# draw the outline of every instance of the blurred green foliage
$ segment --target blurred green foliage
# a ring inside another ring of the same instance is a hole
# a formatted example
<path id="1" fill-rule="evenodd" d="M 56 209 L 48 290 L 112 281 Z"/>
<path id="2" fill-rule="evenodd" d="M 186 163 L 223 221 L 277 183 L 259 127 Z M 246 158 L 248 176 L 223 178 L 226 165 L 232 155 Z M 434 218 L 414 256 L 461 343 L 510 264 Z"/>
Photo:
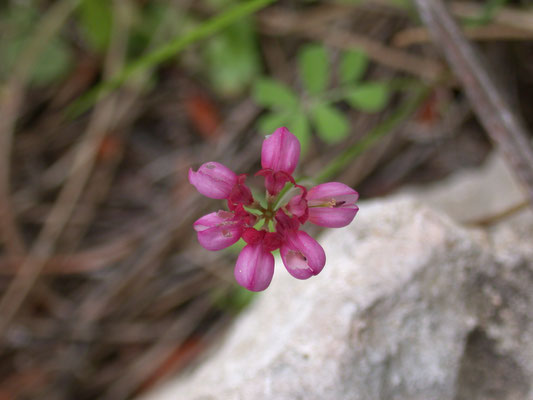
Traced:
<path id="1" fill-rule="evenodd" d="M 4 8 L 0 14 L 0 80 L 5 81 L 16 66 L 22 53 L 31 40 L 33 30 L 40 18 L 35 2 L 30 1 L 23 3 L 15 3 L 11 6 Z M 44 48 L 31 70 L 30 80 L 32 84 L 39 86 L 47 85 L 66 75 L 72 66 L 73 62 L 73 55 L 67 42 L 62 36 L 56 36 Z"/>
<path id="2" fill-rule="evenodd" d="M 214 16 L 220 16 L 215 29 L 219 32 L 200 44 L 194 51 L 200 59 L 198 72 L 204 75 L 214 91 L 223 96 L 231 96 L 242 94 L 256 78 L 261 68 L 261 64 L 253 19 L 244 14 L 266 5 L 274 0 L 256 1 L 230 0 L 203 0 Z M 41 49 L 42 54 L 32 73 L 31 83 L 41 85 L 51 84 L 66 77 L 80 51 L 103 57 L 109 48 L 115 20 L 116 4 L 109 0 L 81 0 L 73 16 L 72 23 L 57 34 L 45 49 Z M 130 15 L 129 28 L 127 68 L 140 60 L 148 49 L 158 43 L 170 43 L 192 31 L 204 32 L 210 29 L 204 16 L 197 16 L 185 3 L 153 0 L 142 3 L 133 2 L 123 3 Z M 36 0 L 29 0 L 24 2 L 10 2 L 3 5 L 0 14 L 0 78 L 5 81 L 18 61 L 22 52 L 27 45 L 42 13 L 47 11 L 46 3 Z M 240 13 L 244 15 L 239 19 L 232 16 Z M 227 14 L 227 21 L 222 18 Z"/>
<path id="3" fill-rule="evenodd" d="M 78 9 L 79 20 L 82 33 L 85 39 L 92 48 L 100 52 L 104 52 L 107 48 L 110 42 L 113 19 L 113 5 L 112 1 L 106 0 L 83 0 Z"/>
<path id="4" fill-rule="evenodd" d="M 233 96 L 242 94 L 258 75 L 261 69 L 261 65 L 255 28 L 252 17 L 245 17 L 223 30 L 217 35 L 207 41 L 202 51 L 204 71 L 215 91 L 224 96 Z M 206 4 L 210 6 L 215 12 L 219 13 L 228 8 L 246 2 L 242 0 L 206 0 Z"/>
<path id="5" fill-rule="evenodd" d="M 333 75 L 327 50 L 322 44 L 313 43 L 302 46 L 297 56 L 300 81 L 303 89 L 300 94 L 277 80 L 270 78 L 259 79 L 254 86 L 253 95 L 257 103 L 270 110 L 258 120 L 258 128 L 264 134 L 269 134 L 279 126 L 286 126 L 299 138 L 304 153 L 311 138 L 311 126 L 325 143 L 336 143 L 346 138 L 349 132 L 349 121 L 335 104 L 342 101 L 363 112 L 379 112 L 387 105 L 391 89 L 387 82 L 361 80 L 368 67 L 368 59 L 364 52 L 355 50 L 343 52 L 338 65 L 337 78 L 335 87 L 331 87 Z"/>
<path id="6" fill-rule="evenodd" d="M 468 18 L 464 18 L 462 23 L 466 26 L 472 27 L 485 25 L 491 22 L 498 10 L 504 6 L 509 0 L 488 0 L 482 3 L 482 10 L 479 16 Z"/>
<path id="7" fill-rule="evenodd" d="M 241 94 L 257 76 L 260 70 L 260 63 L 255 34 L 254 26 L 251 20 L 247 18 L 232 25 L 216 36 L 207 41 L 203 51 L 205 70 L 214 89 L 222 95 L 226 95 L 230 96 Z"/>
<path id="8" fill-rule="evenodd" d="M 213 305 L 221 310 L 230 312 L 234 314 L 237 314 L 247 307 L 253 300 L 257 293 L 248 290 L 236 285 L 228 289 L 214 289 L 211 294 Z"/>

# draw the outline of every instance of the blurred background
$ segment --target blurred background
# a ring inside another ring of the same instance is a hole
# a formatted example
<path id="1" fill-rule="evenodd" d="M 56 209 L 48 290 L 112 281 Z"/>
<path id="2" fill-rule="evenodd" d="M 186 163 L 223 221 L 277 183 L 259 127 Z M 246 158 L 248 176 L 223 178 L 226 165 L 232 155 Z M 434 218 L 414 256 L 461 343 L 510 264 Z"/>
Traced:
<path id="1" fill-rule="evenodd" d="M 313 182 L 335 179 L 355 187 L 364 199 L 386 195 L 409 185 L 437 181 L 453 172 L 481 164 L 494 146 L 476 119 L 461 86 L 420 21 L 415 7 L 407 0 L 320 1 L 316 0 L 5 0 L 0 3 L 0 351 L 0 399 L 131 399 L 194 363 L 254 297 L 236 285 L 233 276 L 236 248 L 214 253 L 203 250 L 197 243 L 191 223 L 222 204 L 200 196 L 187 181 L 187 169 L 215 159 L 241 174 L 258 170 L 262 138 L 280 126 L 286 126 L 302 141 L 303 151 L 299 174 Z M 527 1 L 451 1 L 450 10 L 465 29 L 466 38 L 478 43 L 515 111 L 533 123 L 533 15 Z"/>

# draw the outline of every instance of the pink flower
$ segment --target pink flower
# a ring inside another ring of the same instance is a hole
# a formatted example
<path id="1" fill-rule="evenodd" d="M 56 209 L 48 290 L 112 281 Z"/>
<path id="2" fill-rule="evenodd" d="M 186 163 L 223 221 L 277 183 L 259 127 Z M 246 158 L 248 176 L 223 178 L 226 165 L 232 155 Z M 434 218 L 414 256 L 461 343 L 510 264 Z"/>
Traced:
<path id="1" fill-rule="evenodd" d="M 264 290 L 269 286 L 273 276 L 274 270 L 274 258 L 270 251 L 266 250 L 260 241 L 254 244 L 249 244 L 244 247 L 239 255 L 235 266 L 234 275 L 236 280 L 239 284 L 247 289 L 255 292 Z"/>
<path id="2" fill-rule="evenodd" d="M 251 291 L 262 291 L 270 285 L 274 271 L 274 259 L 272 252 L 279 248 L 283 263 L 290 274 L 298 279 L 307 279 L 322 272 L 326 261 L 325 252 L 318 242 L 300 228 L 307 221 L 326 227 L 340 227 L 351 223 L 358 210 L 356 203 L 358 196 L 356 191 L 341 183 L 331 182 L 316 186 L 308 191 L 304 186 L 297 184 L 293 176 L 300 154 L 300 142 L 285 128 L 280 128 L 264 140 L 261 156 L 262 169 L 255 175 L 265 176 L 266 204 L 255 200 L 251 191 L 245 184 L 246 175 L 238 175 L 221 164 L 214 162 L 205 163 L 195 172 L 189 169 L 189 180 L 200 192 L 208 197 L 227 200 L 229 211 L 220 211 L 206 215 L 196 221 L 194 225 L 200 244 L 208 250 L 221 250 L 235 243 L 241 238 L 247 243 L 238 256 L 234 272 L 235 278 L 240 285 Z M 286 185 L 293 186 L 280 193 Z"/>
<path id="3" fill-rule="evenodd" d="M 194 222 L 193 226 L 197 233 L 198 240 L 202 246 L 208 250 L 217 251 L 230 246 L 238 241 L 242 235 L 243 227 L 243 222 L 235 216 L 233 212 L 221 211 L 211 213 L 204 216 Z"/>
<path id="4" fill-rule="evenodd" d="M 297 138 L 284 127 L 282 127 L 275 130 L 275 132 L 264 140 L 261 153 L 261 164 L 263 169 L 269 169 L 275 172 L 280 171 L 284 172 L 289 175 L 293 173 L 297 165 L 300 154 L 300 144 Z"/>
<path id="5" fill-rule="evenodd" d="M 193 172 L 192 167 L 189 171 L 189 182 L 193 184 L 200 193 L 207 197 L 215 199 L 227 199 L 230 195 L 234 186 L 238 183 L 238 178 L 236 174 L 228 168 L 221 164 L 216 162 L 209 162 L 200 166 L 197 172 Z"/>
<path id="6" fill-rule="evenodd" d="M 289 201 L 285 209 L 293 215 L 297 217 L 299 222 L 303 224 L 308 218 L 309 211 L 308 206 L 307 199 L 307 191 L 304 186 L 298 185 L 294 185 L 299 191 L 300 193 L 293 196 Z"/>
<path id="7" fill-rule="evenodd" d="M 330 182 L 318 185 L 310 189 L 307 194 L 307 199 L 309 210 L 309 221 L 317 225 L 326 227 L 335 228 L 346 226 L 352 221 L 359 209 L 355 204 L 359 196 L 357 192 L 345 184 L 337 182 Z"/>
<path id="8" fill-rule="evenodd" d="M 248 205 L 252 204 L 254 200 L 251 191 L 245 184 L 246 177 L 245 173 L 238 176 L 237 183 L 234 185 L 228 198 L 229 207 L 232 208 L 239 204 Z"/>
<path id="9" fill-rule="evenodd" d="M 290 175 L 282 171 L 273 171 L 269 169 L 262 169 L 255 175 L 261 175 L 265 177 L 265 186 L 269 195 L 274 196 L 278 194 L 284 187 L 286 183 L 290 182 L 295 184 L 294 178 Z"/>

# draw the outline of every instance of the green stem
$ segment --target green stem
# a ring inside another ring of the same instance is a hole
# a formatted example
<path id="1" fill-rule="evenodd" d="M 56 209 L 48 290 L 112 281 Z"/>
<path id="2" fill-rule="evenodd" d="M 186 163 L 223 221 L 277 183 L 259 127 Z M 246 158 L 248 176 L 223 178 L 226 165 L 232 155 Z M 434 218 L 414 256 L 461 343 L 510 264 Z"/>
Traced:
<path id="1" fill-rule="evenodd" d="M 133 76 L 148 69 L 152 68 L 173 57 L 192 44 L 206 38 L 223 29 L 242 18 L 254 13 L 274 2 L 278 0 L 251 0 L 247 2 L 238 4 L 227 11 L 215 16 L 189 32 L 172 40 L 137 60 L 129 64 L 112 78 L 99 84 L 76 100 L 72 105 L 67 108 L 67 114 L 73 118 L 79 115 L 87 110 L 99 100 L 121 86 Z"/>
<path id="2" fill-rule="evenodd" d="M 410 116 L 422 103 L 430 91 L 429 87 L 416 87 L 414 90 L 415 93 L 400 106 L 390 117 L 373 128 L 359 141 L 347 149 L 341 154 L 330 162 L 327 166 L 325 166 L 317 178 L 317 182 L 322 182 L 330 179 L 342 170 L 354 159 L 377 143 L 380 139 L 396 128 Z"/>

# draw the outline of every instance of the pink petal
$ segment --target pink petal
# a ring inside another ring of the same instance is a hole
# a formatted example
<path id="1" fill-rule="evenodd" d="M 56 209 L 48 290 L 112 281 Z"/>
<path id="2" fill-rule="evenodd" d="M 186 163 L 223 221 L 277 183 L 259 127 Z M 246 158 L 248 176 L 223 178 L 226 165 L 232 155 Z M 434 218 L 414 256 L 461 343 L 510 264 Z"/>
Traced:
<path id="1" fill-rule="evenodd" d="M 300 154 L 300 142 L 285 126 L 277 129 L 272 135 L 266 137 L 262 145 L 261 160 L 262 167 L 265 169 L 271 169 L 274 171 L 282 171 L 288 174 L 292 174 L 297 166 Z"/>
<path id="2" fill-rule="evenodd" d="M 358 207 L 355 204 L 359 196 L 355 190 L 344 184 L 337 182 L 330 182 L 318 185 L 309 190 L 307 197 L 309 209 L 309 221 L 317 225 L 326 227 L 335 228 L 346 226 L 352 221 L 358 211 Z"/>
<path id="3" fill-rule="evenodd" d="M 274 256 L 269 252 L 264 250 L 262 244 L 259 243 L 254 245 L 246 245 L 242 250 L 237 260 L 234 272 L 235 277 L 238 283 L 247 289 L 255 292 L 264 290 L 269 286 L 273 276 L 274 270 Z"/>
<path id="4" fill-rule="evenodd" d="M 240 174 L 237 179 L 237 183 L 233 187 L 230 194 L 229 199 L 230 204 L 234 205 L 239 204 L 249 205 L 253 203 L 254 199 L 250 189 L 246 186 L 245 182 L 246 178 L 246 174 Z"/>
<path id="5" fill-rule="evenodd" d="M 325 264 L 326 259 L 324 250 L 316 240 L 303 231 L 296 231 L 288 234 L 284 243 L 281 247 L 280 251 L 283 262 L 289 273 L 297 279 L 306 279 L 321 272 Z"/>
<path id="6" fill-rule="evenodd" d="M 321 207 L 317 207 L 309 208 L 309 221 L 314 224 L 325 227 L 334 228 L 338 228 L 346 226 L 351 223 L 357 213 L 359 208 L 355 204 L 352 208 L 344 207 L 337 208 Z"/>
<path id="7" fill-rule="evenodd" d="M 233 213 L 225 211 L 219 211 L 204 216 L 197 220 L 193 225 L 194 229 L 196 230 L 199 243 L 208 250 L 217 251 L 230 246 L 238 241 L 242 233 L 242 223 L 233 219 Z"/>
<path id="8" fill-rule="evenodd" d="M 333 199 L 351 204 L 355 204 L 359 197 L 358 193 L 350 187 L 340 182 L 328 182 L 326 183 L 320 184 L 310 189 L 307 194 L 307 199 L 310 205 L 315 205 L 327 202 Z"/>
<path id="9" fill-rule="evenodd" d="M 225 199 L 229 197 L 235 184 L 237 183 L 238 178 L 236 174 L 228 168 L 221 164 L 216 162 L 209 162 L 200 166 L 200 167 L 196 173 L 191 169 L 189 169 L 189 182 L 196 187 L 199 192 L 207 197 L 218 199 Z"/>
<path id="10" fill-rule="evenodd" d="M 308 207 L 306 197 L 306 189 L 302 186 L 298 185 L 297 187 L 301 193 L 295 195 L 291 198 L 285 208 L 294 216 L 298 217 L 298 218 L 302 224 L 307 220 L 308 212 Z"/>

